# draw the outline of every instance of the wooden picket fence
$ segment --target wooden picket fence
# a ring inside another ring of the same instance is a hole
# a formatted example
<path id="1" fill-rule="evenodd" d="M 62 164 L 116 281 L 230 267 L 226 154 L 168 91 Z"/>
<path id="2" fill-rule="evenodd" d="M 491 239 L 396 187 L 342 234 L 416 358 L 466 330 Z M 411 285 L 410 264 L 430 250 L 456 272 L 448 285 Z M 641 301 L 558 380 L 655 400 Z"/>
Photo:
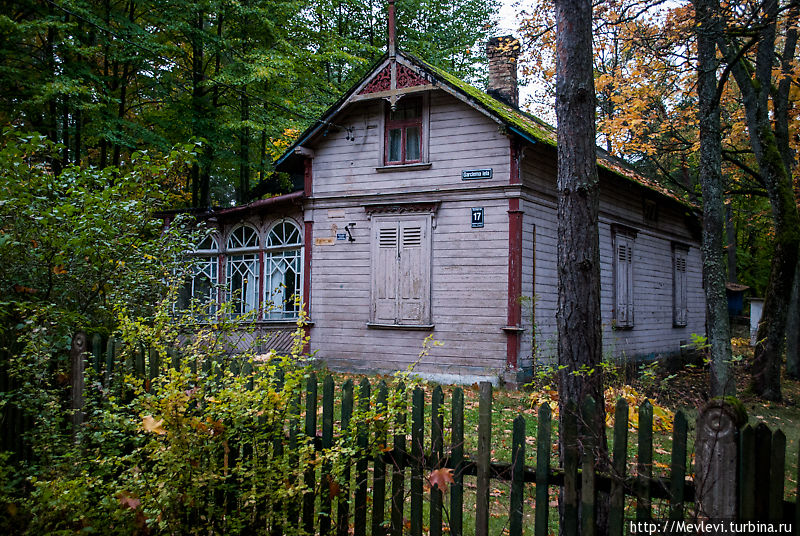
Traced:
<path id="1" fill-rule="evenodd" d="M 479 384 L 477 446 L 473 452 L 465 452 L 465 420 L 464 390 L 453 388 L 449 403 L 450 429 L 445 431 L 445 395 L 440 385 L 433 388 L 428 403 L 421 388 L 399 393 L 403 400 L 410 394 L 410 434 L 386 435 L 398 427 L 379 427 L 372 438 L 363 427 L 357 430 L 357 445 L 365 452 L 370 443 L 387 446 L 380 455 L 356 457 L 344 473 L 348 484 L 333 492 L 327 467 L 306 470 L 304 479 L 308 491 L 297 509 L 297 526 L 309 534 L 346 536 L 387 535 L 435 536 L 490 533 L 490 519 L 497 516 L 497 506 L 489 504 L 493 489 L 500 481 L 510 489 L 502 527 L 512 536 L 524 534 L 549 535 L 558 523 L 558 511 L 549 505 L 559 496 L 562 504 L 561 529 L 565 535 L 595 533 L 600 493 L 606 497 L 609 535 L 623 535 L 630 521 L 691 519 L 697 512 L 693 472 L 688 465 L 688 421 L 682 410 L 674 415 L 668 476 L 653 473 L 653 407 L 648 401 L 639 406 L 635 464 L 629 464 L 629 406 L 623 398 L 617 401 L 607 460 L 597 457 L 596 439 L 585 433 L 583 424 L 601 410 L 587 397 L 580 408 L 570 407 L 560 419 L 561 466 L 552 466 L 553 424 L 550 406 L 543 404 L 538 410 L 535 465 L 528 466 L 526 419 L 521 414 L 514 419 L 510 462 L 492 461 L 493 388 L 489 382 Z M 742 428 L 739 441 L 737 517 L 741 519 L 795 520 L 800 528 L 800 511 L 793 502 L 784 500 L 785 436 L 762 425 Z M 350 426 L 356 399 L 362 409 L 386 407 L 390 396 L 385 381 L 373 386 L 365 377 L 357 387 L 350 380 L 337 387 L 329 374 L 320 383 L 315 373 L 310 373 L 296 413 L 288 417 L 285 449 L 297 444 L 303 433 L 320 451 L 331 447 L 339 434 Z M 92 367 L 99 378 L 109 381 L 115 365 L 114 342 L 95 337 L 86 346 L 86 367 Z M 163 358 L 142 348 L 129 365 L 140 377 L 154 379 L 163 366 L 177 366 L 176 357 Z M 2 450 L 22 452 L 25 446 L 19 442 L 27 420 L 20 417 L 3 437 Z M 533 512 L 526 511 L 526 496 L 535 498 Z M 447 479 L 446 493 L 435 483 Z M 0 378 L 2 389 L 10 388 L 6 378 Z M 401 424 L 405 424 L 406 412 L 400 412 Z M 338 409 L 339 431 L 334 418 Z"/>

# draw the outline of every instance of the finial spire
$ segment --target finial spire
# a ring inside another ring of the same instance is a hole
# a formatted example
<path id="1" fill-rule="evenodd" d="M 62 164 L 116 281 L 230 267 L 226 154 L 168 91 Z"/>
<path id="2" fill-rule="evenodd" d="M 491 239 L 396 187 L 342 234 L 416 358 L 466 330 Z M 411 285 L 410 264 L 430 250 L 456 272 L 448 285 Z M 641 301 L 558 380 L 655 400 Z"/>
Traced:
<path id="1" fill-rule="evenodd" d="M 393 59 L 396 55 L 396 38 L 395 15 L 395 0 L 388 0 L 388 56 Z"/>

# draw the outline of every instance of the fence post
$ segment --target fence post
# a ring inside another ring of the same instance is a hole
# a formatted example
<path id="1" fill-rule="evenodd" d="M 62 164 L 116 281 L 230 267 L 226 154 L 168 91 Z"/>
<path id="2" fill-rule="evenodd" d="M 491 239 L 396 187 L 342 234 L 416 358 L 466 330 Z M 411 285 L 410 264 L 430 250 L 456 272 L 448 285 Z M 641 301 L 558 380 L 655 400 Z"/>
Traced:
<path id="1" fill-rule="evenodd" d="M 746 414 L 743 408 L 725 400 L 716 399 L 711 401 L 702 409 L 697 421 L 696 460 L 696 475 L 695 482 L 698 514 L 711 520 L 730 519 L 737 517 L 737 500 L 739 480 L 737 462 L 739 458 L 739 446 L 738 435 L 739 427 L 746 422 Z"/>
<path id="2" fill-rule="evenodd" d="M 492 409 L 492 384 L 488 382 L 480 382 L 477 459 L 476 514 L 475 532 L 476 536 L 488 536 L 489 516 L 489 489 L 491 454 L 491 431 Z"/>
<path id="3" fill-rule="evenodd" d="M 85 353 L 88 348 L 88 339 L 86 333 L 81 331 L 76 334 L 72 341 L 70 356 L 71 394 L 72 422 L 75 433 L 83 422 L 83 411 L 84 399 L 83 395 L 84 387 Z"/>

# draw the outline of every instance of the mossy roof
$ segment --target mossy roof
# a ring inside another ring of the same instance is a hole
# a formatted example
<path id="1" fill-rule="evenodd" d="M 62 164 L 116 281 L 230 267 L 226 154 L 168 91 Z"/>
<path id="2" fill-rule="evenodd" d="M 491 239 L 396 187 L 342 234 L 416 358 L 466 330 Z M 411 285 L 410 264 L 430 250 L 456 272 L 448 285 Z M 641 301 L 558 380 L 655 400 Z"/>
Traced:
<path id="1" fill-rule="evenodd" d="M 447 72 L 411 55 L 404 53 L 405 57 L 437 79 L 446 83 L 508 126 L 536 142 L 544 143 L 556 148 L 557 143 L 556 128 L 541 119 L 501 101 Z M 607 170 L 617 176 L 640 185 L 667 197 L 692 210 L 697 208 L 659 183 L 635 171 L 626 163 L 612 156 L 598 146 L 597 151 L 598 166 Z"/>

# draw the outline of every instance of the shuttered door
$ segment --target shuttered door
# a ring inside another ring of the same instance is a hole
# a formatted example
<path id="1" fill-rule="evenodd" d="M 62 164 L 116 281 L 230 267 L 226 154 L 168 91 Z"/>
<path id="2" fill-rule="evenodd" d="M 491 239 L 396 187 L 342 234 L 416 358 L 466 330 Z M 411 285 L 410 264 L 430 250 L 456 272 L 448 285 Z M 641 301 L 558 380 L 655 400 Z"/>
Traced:
<path id="1" fill-rule="evenodd" d="M 399 226 L 397 221 L 378 223 L 375 227 L 375 232 L 373 252 L 373 257 L 375 264 L 373 268 L 373 321 L 377 323 L 395 324 L 397 317 L 397 299 Z"/>
<path id="2" fill-rule="evenodd" d="M 426 221 L 422 219 L 401 220 L 399 225 L 401 241 L 399 251 L 399 275 L 398 324 L 422 324 L 427 322 L 427 309 L 429 301 L 429 269 L 425 268 L 430 265 L 429 258 Z"/>
<path id="3" fill-rule="evenodd" d="M 633 253 L 632 244 L 633 240 L 629 237 L 622 235 L 617 235 L 616 239 L 615 302 L 616 324 L 620 327 L 628 327 L 633 326 L 633 280 L 632 267 Z"/>

